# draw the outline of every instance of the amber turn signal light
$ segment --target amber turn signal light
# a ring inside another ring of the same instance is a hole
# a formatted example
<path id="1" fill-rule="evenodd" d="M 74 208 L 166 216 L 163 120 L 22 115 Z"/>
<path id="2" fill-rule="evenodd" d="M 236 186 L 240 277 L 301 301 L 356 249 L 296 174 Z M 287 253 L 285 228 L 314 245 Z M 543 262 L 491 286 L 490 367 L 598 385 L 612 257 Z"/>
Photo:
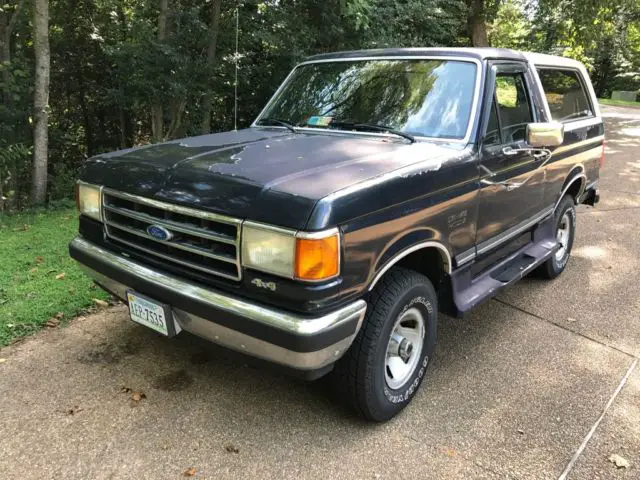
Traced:
<path id="1" fill-rule="evenodd" d="M 339 274 L 339 237 L 337 232 L 334 234 L 324 238 L 296 238 L 296 244 L 295 267 L 295 277 L 302 280 L 317 281 L 331 278 Z"/>

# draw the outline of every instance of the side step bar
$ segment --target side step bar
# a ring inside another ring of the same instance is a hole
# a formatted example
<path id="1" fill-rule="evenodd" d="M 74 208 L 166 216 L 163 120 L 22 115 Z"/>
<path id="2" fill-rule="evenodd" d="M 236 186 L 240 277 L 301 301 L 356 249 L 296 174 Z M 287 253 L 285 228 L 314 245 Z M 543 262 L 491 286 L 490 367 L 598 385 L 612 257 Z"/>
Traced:
<path id="1" fill-rule="evenodd" d="M 485 272 L 470 280 L 470 269 L 452 277 L 454 303 L 459 313 L 464 313 L 485 300 L 496 295 L 498 291 L 522 278 L 551 257 L 556 251 L 559 245 L 555 238 L 544 238 L 528 244 Z"/>

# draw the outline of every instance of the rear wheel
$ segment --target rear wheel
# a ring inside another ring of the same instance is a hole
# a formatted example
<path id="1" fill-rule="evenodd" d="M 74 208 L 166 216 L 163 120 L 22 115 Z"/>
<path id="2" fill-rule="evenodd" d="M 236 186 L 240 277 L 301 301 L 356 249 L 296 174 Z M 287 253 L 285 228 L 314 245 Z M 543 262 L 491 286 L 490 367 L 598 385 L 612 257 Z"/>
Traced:
<path id="1" fill-rule="evenodd" d="M 361 415 L 372 421 L 386 421 L 401 411 L 411 400 L 420 386 L 435 345 L 437 312 L 437 297 L 431 282 L 424 276 L 405 268 L 393 268 L 374 288 L 363 325 L 350 349 L 335 367 L 334 374 L 338 390 Z"/>
<path id="2" fill-rule="evenodd" d="M 569 259 L 575 235 L 576 221 L 576 211 L 573 197 L 566 195 L 559 204 L 555 212 L 556 226 L 556 239 L 559 245 L 554 255 L 550 258 L 538 268 L 538 272 L 543 278 L 552 279 L 560 275 L 565 269 Z"/>

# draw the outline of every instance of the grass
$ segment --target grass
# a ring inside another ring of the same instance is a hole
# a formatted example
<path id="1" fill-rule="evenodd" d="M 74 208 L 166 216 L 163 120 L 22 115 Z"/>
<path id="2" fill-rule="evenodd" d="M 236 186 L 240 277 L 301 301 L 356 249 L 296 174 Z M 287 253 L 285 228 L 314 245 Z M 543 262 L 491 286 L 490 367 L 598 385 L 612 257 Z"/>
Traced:
<path id="1" fill-rule="evenodd" d="M 63 323 L 91 305 L 94 298 L 107 299 L 108 295 L 98 289 L 69 256 L 67 246 L 78 230 L 77 212 L 72 207 L 7 215 L 0 215 L 0 347 L 8 344 L 17 338 L 33 333 L 42 328 L 49 319 L 58 315 Z"/>
<path id="2" fill-rule="evenodd" d="M 604 99 L 600 98 L 602 99 L 598 99 L 599 103 L 604 105 L 619 106 L 636 107 L 636 108 L 640 107 L 640 102 L 633 102 L 620 100 Z"/>

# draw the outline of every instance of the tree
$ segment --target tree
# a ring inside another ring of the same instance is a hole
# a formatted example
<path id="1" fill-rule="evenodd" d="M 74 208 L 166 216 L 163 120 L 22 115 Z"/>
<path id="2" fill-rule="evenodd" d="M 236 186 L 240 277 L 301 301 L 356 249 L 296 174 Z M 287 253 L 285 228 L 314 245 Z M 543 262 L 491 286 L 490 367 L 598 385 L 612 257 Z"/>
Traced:
<path id="1" fill-rule="evenodd" d="M 216 62 L 217 46 L 219 31 L 220 12 L 222 0 L 212 0 L 211 5 L 211 15 L 209 31 L 209 42 L 207 50 L 207 54 L 204 72 L 209 79 L 213 73 L 213 68 Z M 205 134 L 210 133 L 211 127 L 211 88 L 206 88 L 203 100 L 203 115 L 201 127 L 201 133 Z"/>
<path id="2" fill-rule="evenodd" d="M 151 122 L 152 132 L 152 137 L 154 142 L 161 142 L 164 138 L 164 113 L 163 108 L 162 97 L 160 94 L 152 105 L 151 112 L 152 124 Z M 157 24 L 157 40 L 160 45 L 165 42 L 167 35 L 167 23 L 169 8 L 168 0 L 160 0 L 160 7 Z"/>
<path id="3" fill-rule="evenodd" d="M 0 10 L 0 64 L 3 74 L 3 81 L 4 85 L 8 85 L 10 81 L 9 77 L 10 75 L 9 65 L 11 61 L 11 44 L 13 33 L 17 23 L 19 16 L 24 5 L 24 0 L 20 0 L 11 10 L 9 5 L 3 6 Z M 11 95 L 7 92 L 3 92 L 4 102 L 8 107 L 11 103 Z"/>
<path id="4" fill-rule="evenodd" d="M 468 0 L 468 33 L 472 46 L 477 47 L 487 47 L 489 44 L 487 33 L 485 13 L 485 0 Z"/>
<path id="5" fill-rule="evenodd" d="M 48 111 L 50 68 L 49 27 L 49 5 L 48 0 L 35 0 L 34 5 L 33 33 L 35 57 L 34 98 L 33 109 L 33 139 L 34 149 L 32 186 L 31 195 L 32 203 L 41 204 L 45 202 L 47 190 L 48 146 Z"/>

